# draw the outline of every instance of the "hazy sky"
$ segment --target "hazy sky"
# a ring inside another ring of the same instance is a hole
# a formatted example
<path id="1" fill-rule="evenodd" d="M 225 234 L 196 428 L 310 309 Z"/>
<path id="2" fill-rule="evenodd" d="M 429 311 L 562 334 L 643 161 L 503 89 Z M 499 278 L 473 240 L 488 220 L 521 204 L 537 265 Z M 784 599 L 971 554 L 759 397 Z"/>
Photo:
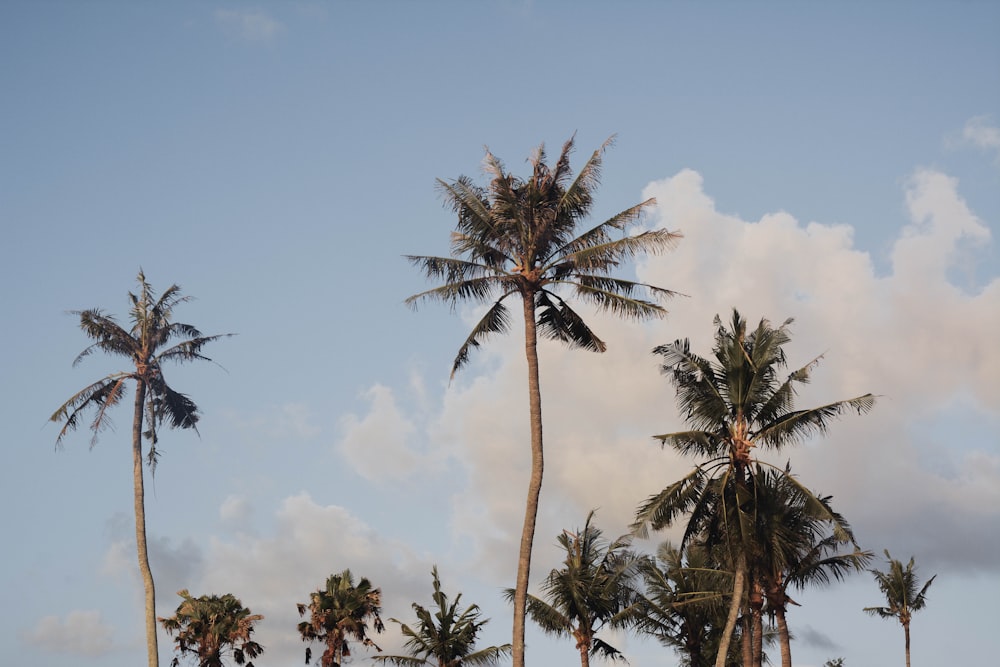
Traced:
<path id="1" fill-rule="evenodd" d="M 0 286 L 5 462 L 1 469 L 0 661 L 35 666 L 125 667 L 143 661 L 142 594 L 135 565 L 128 408 L 91 451 L 89 432 L 75 433 L 57 453 L 50 413 L 76 390 L 119 366 L 97 356 L 70 367 L 88 342 L 67 310 L 98 307 L 123 316 L 140 265 L 158 291 L 176 282 L 197 299 L 175 313 L 208 333 L 239 333 L 206 350 L 218 364 L 169 368 L 167 379 L 202 407 L 201 433 L 163 432 L 161 464 L 147 490 L 147 518 L 160 615 L 173 613 L 180 587 L 198 594 L 232 592 L 264 620 L 257 635 L 267 649 L 257 666 L 302 664 L 295 608 L 332 573 L 348 568 L 383 588 L 385 616 L 411 620 L 410 601 L 430 601 L 430 568 L 437 563 L 446 592 L 461 591 L 493 618 L 482 644 L 508 641 L 510 612 L 499 591 L 513 584 L 528 465 L 525 372 L 520 327 L 481 350 L 451 385 L 447 371 L 477 312 L 429 305 L 413 313 L 402 300 L 429 286 L 401 255 L 446 253 L 454 216 L 442 206 L 433 179 L 480 175 L 485 145 L 520 174 L 532 149 L 544 141 L 553 155 L 575 131 L 577 165 L 613 133 L 593 222 L 654 195 L 660 203 L 646 224 L 684 232 L 675 252 L 628 267 L 623 274 L 682 292 L 666 320 L 639 325 L 592 314 L 593 326 L 610 348 L 605 355 L 541 345 L 547 464 L 532 580 L 535 585 L 559 559 L 554 537 L 598 507 L 597 523 L 610 537 L 624 532 L 639 502 L 689 471 L 692 463 L 660 450 L 651 436 L 681 427 L 672 391 L 651 348 L 687 336 L 702 354 L 710 352 L 713 316 L 737 307 L 751 320 L 793 318 L 792 364 L 826 354 L 802 406 L 873 392 L 881 396 L 873 413 L 840 419 L 826 437 L 786 452 L 802 481 L 834 499 L 866 548 L 916 560 L 922 576 L 938 575 L 927 608 L 913 619 L 913 666 L 988 663 L 1000 589 L 1000 272 L 1000 5 L 989 2 L 752 3 L 636 2 L 11 2 L 0 3 Z M 800 594 L 789 616 L 796 665 L 813 667 L 841 655 L 850 667 L 875 667 L 902 662 L 902 629 L 860 611 L 881 601 L 870 575 L 855 575 L 847 584 Z M 533 665 L 575 664 L 573 643 L 529 632 L 528 658 Z M 650 641 L 619 637 L 632 667 L 677 665 L 676 655 Z M 401 643 L 392 626 L 379 642 L 392 651 Z M 172 642 L 161 636 L 163 665 L 172 657 Z"/>

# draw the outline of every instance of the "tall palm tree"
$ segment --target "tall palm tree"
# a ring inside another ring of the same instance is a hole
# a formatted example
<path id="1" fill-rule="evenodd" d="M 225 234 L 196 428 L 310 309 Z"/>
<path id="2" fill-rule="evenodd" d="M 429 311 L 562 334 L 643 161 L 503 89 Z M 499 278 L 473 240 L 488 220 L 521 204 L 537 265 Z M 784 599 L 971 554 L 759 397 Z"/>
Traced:
<path id="1" fill-rule="evenodd" d="M 753 475 L 756 506 L 754 521 L 754 544 L 751 567 L 756 574 L 755 581 L 767 603 L 768 612 L 776 621 L 783 667 L 792 667 L 790 637 L 786 617 L 788 604 L 796 604 L 789 594 L 790 589 L 802 589 L 809 585 L 823 585 L 842 580 L 853 571 L 863 571 L 872 558 L 871 552 L 860 550 L 847 521 L 830 506 L 831 497 L 805 492 L 792 478 L 788 467 L 783 471 L 757 465 Z M 755 642 L 755 663 L 759 665 L 761 631 L 757 630 L 753 638 Z M 843 548 L 852 546 L 854 550 L 844 553 Z"/>
<path id="2" fill-rule="evenodd" d="M 905 568 L 900 561 L 892 558 L 888 550 L 884 550 L 889 567 L 887 572 L 876 570 L 871 571 L 880 589 L 887 599 L 887 607 L 865 607 L 864 612 L 884 618 L 896 618 L 904 628 L 906 667 L 910 667 L 910 624 L 913 613 L 924 608 L 927 601 L 926 594 L 937 575 L 932 576 L 921 588 L 915 569 L 914 559 L 912 556 Z"/>
<path id="3" fill-rule="evenodd" d="M 368 625 L 370 621 L 376 633 L 382 633 L 385 628 L 380 616 L 381 608 L 381 590 L 373 587 L 370 581 L 363 577 L 355 585 L 352 573 L 347 569 L 341 573 L 329 575 L 325 587 L 311 593 L 309 604 L 297 604 L 300 617 L 309 613 L 309 620 L 298 623 L 298 630 L 304 642 L 320 642 L 326 646 L 319 663 L 323 667 L 340 667 L 344 659 L 352 654 L 349 639 L 359 642 L 364 646 L 381 651 L 368 635 Z M 307 664 L 312 660 L 311 647 L 307 647 L 305 654 Z"/>
<path id="4" fill-rule="evenodd" d="M 596 150 L 574 178 L 569 161 L 573 138 L 566 142 L 553 167 L 547 164 L 543 145 L 531 156 L 532 173 L 526 180 L 508 173 L 500 160 L 487 151 L 485 165 L 490 184 L 481 187 L 464 175 L 451 182 L 437 181 L 447 203 L 458 215 L 457 228 L 451 238 L 452 257 L 408 256 L 409 261 L 422 269 L 429 278 L 444 282 L 439 287 L 410 296 L 406 302 L 413 307 L 426 300 L 441 300 L 454 308 L 461 300 L 492 304 L 459 349 L 452 368 L 452 377 L 468 360 L 470 352 L 492 334 L 507 332 L 511 321 L 506 302 L 509 297 L 521 299 L 527 367 L 531 447 L 531 467 L 519 553 L 514 605 L 513 642 L 514 667 L 524 667 L 524 627 L 531 554 L 544 466 L 537 336 L 602 353 L 606 346 L 559 293 L 569 289 L 577 297 L 617 316 L 640 319 L 665 316 L 665 309 L 650 298 L 670 297 L 671 291 L 609 275 L 621 263 L 641 253 L 658 254 L 674 247 L 681 235 L 665 230 L 652 230 L 632 235 L 628 233 L 656 200 L 646 200 L 581 233 L 580 226 L 591 210 L 604 154 L 612 139 Z"/>
<path id="5" fill-rule="evenodd" d="M 126 359 L 132 366 L 129 370 L 112 373 L 89 385 L 71 397 L 52 414 L 50 421 L 64 423 L 56 439 L 57 448 L 69 431 L 75 430 L 86 413 L 93 410 L 94 416 L 88 427 L 93 433 L 91 447 L 96 444 L 99 433 L 110 425 L 109 409 L 121 402 L 127 394 L 127 383 L 135 383 L 132 440 L 135 528 L 139 567 L 144 586 L 147 651 L 149 667 L 158 667 L 154 582 L 148 560 L 145 519 L 142 438 L 146 438 L 149 444 L 145 459 L 154 471 L 158 453 L 158 428 L 165 423 L 168 427 L 195 429 L 200 416 L 196 404 L 187 396 L 172 389 L 164 380 L 163 367 L 166 362 L 211 361 L 200 352 L 207 343 L 232 334 L 205 336 L 194 326 L 173 321 L 173 311 L 176 306 L 189 300 L 175 284 L 157 296 L 140 269 L 137 279 L 139 286 L 138 293 L 129 293 L 131 327 L 125 328 L 99 308 L 72 312 L 80 318 L 80 327 L 94 342 L 76 357 L 74 367 L 95 350 Z"/>
<path id="6" fill-rule="evenodd" d="M 478 605 L 472 605 L 459 612 L 460 592 L 450 603 L 447 595 L 441 591 L 436 565 L 432 570 L 435 611 L 413 602 L 412 607 L 418 619 L 414 628 L 395 619 L 389 619 L 399 624 L 402 632 L 407 639 L 405 647 L 411 655 L 405 656 L 375 656 L 376 660 L 406 667 L 433 665 L 440 667 L 486 666 L 497 664 L 510 653 L 510 644 L 475 650 L 475 644 L 478 634 L 489 619 L 482 619 Z"/>
<path id="7" fill-rule="evenodd" d="M 562 568 L 552 570 L 541 586 L 545 600 L 534 596 L 528 596 L 527 614 L 547 634 L 573 637 L 580 656 L 582 667 L 588 667 L 591 654 L 611 659 L 623 659 L 621 652 L 596 635 L 604 627 L 611 629 L 627 627 L 635 622 L 638 599 L 634 584 L 639 572 L 641 559 L 629 550 L 630 536 L 625 536 L 609 543 L 602 538 L 602 531 L 591 524 L 594 514 L 591 510 L 582 530 L 572 533 L 564 531 L 556 540 L 566 554 Z M 508 591 L 508 598 L 513 600 L 513 591 Z"/>
<path id="8" fill-rule="evenodd" d="M 662 443 L 685 455 L 698 455 L 706 458 L 691 473 L 645 501 L 638 509 L 633 529 L 638 534 L 670 525 L 683 514 L 691 513 L 681 546 L 711 525 L 720 527 L 714 531 L 732 553 L 734 580 L 729 612 L 715 667 L 724 667 L 729 642 L 745 598 L 748 571 L 748 551 L 753 538 L 752 518 L 755 504 L 749 479 L 753 448 L 777 450 L 815 434 L 825 432 L 833 418 L 850 409 L 863 413 L 871 409 L 876 399 L 871 393 L 809 409 L 793 409 L 796 385 L 807 382 L 820 357 L 782 378 L 781 374 L 787 363 L 783 348 L 789 341 L 790 318 L 776 328 L 763 318 L 752 332 L 736 309 L 727 327 L 717 315 L 713 361 L 693 353 L 687 339 L 653 349 L 663 358 L 662 370 L 675 384 L 678 405 L 691 429 L 655 436 Z"/>
<path id="9" fill-rule="evenodd" d="M 251 639 L 255 623 L 264 619 L 263 615 L 253 614 L 233 595 L 205 595 L 194 599 L 185 588 L 177 593 L 183 600 L 173 617 L 158 619 L 169 635 L 177 634 L 176 647 L 179 654 L 172 660 L 171 667 L 178 667 L 182 655 L 189 653 L 196 657 L 198 667 L 225 667 L 224 658 L 230 654 L 237 665 L 254 666 L 250 660 L 263 654 L 263 647 Z"/>

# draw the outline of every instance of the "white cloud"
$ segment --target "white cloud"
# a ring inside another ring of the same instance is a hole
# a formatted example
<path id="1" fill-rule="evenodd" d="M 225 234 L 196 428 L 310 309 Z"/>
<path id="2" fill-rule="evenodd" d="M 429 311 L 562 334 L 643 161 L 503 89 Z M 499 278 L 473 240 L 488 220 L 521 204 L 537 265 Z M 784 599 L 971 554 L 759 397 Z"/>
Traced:
<path id="1" fill-rule="evenodd" d="M 76 610 L 70 612 L 63 618 L 53 615 L 43 617 L 29 630 L 22 633 L 21 637 L 24 642 L 47 651 L 81 656 L 96 657 L 105 655 L 112 650 L 113 640 L 113 628 L 106 624 L 102 618 L 101 612 L 96 610 Z"/>
<path id="2" fill-rule="evenodd" d="M 382 385 L 375 385 L 365 392 L 364 396 L 369 400 L 371 406 L 368 414 L 362 417 L 349 413 L 340 419 L 342 435 L 338 449 L 357 472 L 370 481 L 400 479 L 413 474 L 430 463 L 413 448 L 412 440 L 416 430 L 415 424 L 405 417 L 399 408 L 392 390 Z"/>
<path id="3" fill-rule="evenodd" d="M 215 11 L 215 19 L 224 29 L 228 33 L 250 42 L 269 42 L 286 30 L 284 25 L 259 10 L 230 10 L 220 9 Z"/>
<path id="4" fill-rule="evenodd" d="M 992 124 L 988 116 L 978 116 L 967 121 L 963 129 L 963 139 L 968 142 L 977 147 L 985 150 L 996 151 L 1000 157 L 1000 127 Z"/>

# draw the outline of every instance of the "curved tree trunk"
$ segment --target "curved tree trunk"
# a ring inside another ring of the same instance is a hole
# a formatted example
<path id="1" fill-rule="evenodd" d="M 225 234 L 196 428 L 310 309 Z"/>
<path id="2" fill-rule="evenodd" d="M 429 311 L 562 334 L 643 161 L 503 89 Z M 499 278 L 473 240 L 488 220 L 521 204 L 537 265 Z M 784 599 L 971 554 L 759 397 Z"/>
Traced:
<path id="1" fill-rule="evenodd" d="M 529 294 L 522 297 L 525 326 L 525 350 L 528 368 L 528 379 L 532 462 L 519 555 L 514 601 L 512 652 L 514 667 L 525 667 L 525 648 L 524 643 L 527 595 L 532 548 L 538 509 L 544 463 L 543 455 L 541 402 L 534 297 Z"/>
<path id="2" fill-rule="evenodd" d="M 737 556 L 736 569 L 733 588 L 733 592 L 726 624 L 721 637 L 714 667 L 725 667 L 731 641 L 742 604 L 746 574 L 745 557 L 741 550 Z"/>
<path id="3" fill-rule="evenodd" d="M 158 667 L 158 654 L 155 603 L 155 587 L 148 559 L 144 505 L 144 478 L 141 442 L 146 388 L 144 381 L 138 379 L 136 386 L 132 439 L 134 488 L 134 504 L 136 539 L 139 567 L 144 586 L 145 602 L 145 616 L 146 638 L 149 667 Z"/>

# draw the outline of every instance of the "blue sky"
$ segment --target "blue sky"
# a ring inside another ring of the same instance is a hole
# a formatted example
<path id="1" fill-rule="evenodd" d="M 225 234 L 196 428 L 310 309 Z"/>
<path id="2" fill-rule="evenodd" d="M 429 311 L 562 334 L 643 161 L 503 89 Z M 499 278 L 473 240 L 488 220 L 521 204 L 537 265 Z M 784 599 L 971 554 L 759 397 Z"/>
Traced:
<path id="1" fill-rule="evenodd" d="M 914 619 L 914 665 L 984 664 L 1000 581 L 1000 361 L 994 341 L 1000 324 L 1000 6 L 986 2 L 760 3 L 629 2 L 15 3 L 0 4 L 0 287 L 5 314 L 2 400 L 7 462 L 0 472 L 4 543 L 0 581 L 0 653 L 22 664 L 132 665 L 142 659 L 141 589 L 135 573 L 127 409 L 91 451 L 84 431 L 53 452 L 57 428 L 45 419 L 67 396 L 117 366 L 98 357 L 70 367 L 86 340 L 66 311 L 97 306 L 124 316 L 139 266 L 159 290 L 175 282 L 196 298 L 176 315 L 210 333 L 239 333 L 208 350 L 218 364 L 172 368 L 168 379 L 204 410 L 199 434 L 169 432 L 146 503 L 160 615 L 177 607 L 176 589 L 235 594 L 265 618 L 261 666 L 301 662 L 295 607 L 331 573 L 348 567 L 383 587 L 386 616 L 409 619 L 409 602 L 429 600 L 431 565 L 438 564 L 444 587 L 480 604 L 493 619 L 484 642 L 506 642 L 509 612 L 498 591 L 512 583 L 527 467 L 524 368 L 517 334 L 493 341 L 450 386 L 447 370 L 476 312 L 404 307 L 404 298 L 429 286 L 401 255 L 446 253 L 453 217 L 441 204 L 433 179 L 479 174 L 485 145 L 521 174 L 530 151 L 544 141 L 552 154 L 575 131 L 578 165 L 612 133 L 595 219 L 655 195 L 660 204 L 646 224 L 682 230 L 686 238 L 673 253 L 626 268 L 643 279 L 685 293 L 664 321 L 636 326 L 592 315 L 610 350 L 602 356 L 545 345 L 541 351 L 548 459 L 533 573 L 535 583 L 556 563 L 555 535 L 599 507 L 597 522 L 609 535 L 623 532 L 639 502 L 689 470 L 691 463 L 659 450 L 649 436 L 680 426 L 669 383 L 658 374 L 652 347 L 684 337 L 707 353 L 713 315 L 737 306 L 750 319 L 795 317 L 792 362 L 827 354 L 802 404 L 874 392 L 883 397 L 871 415 L 842 419 L 825 438 L 788 453 L 803 482 L 834 497 L 866 548 L 916 560 L 925 575 L 938 574 L 928 608 Z M 839 655 L 852 667 L 874 667 L 902 659 L 901 629 L 861 613 L 879 594 L 868 576 L 804 595 L 790 615 L 796 664 L 815 667 Z M 530 634 L 529 656 L 534 664 L 574 664 L 571 643 Z M 671 652 L 626 636 L 620 639 L 634 667 L 677 664 Z"/>

